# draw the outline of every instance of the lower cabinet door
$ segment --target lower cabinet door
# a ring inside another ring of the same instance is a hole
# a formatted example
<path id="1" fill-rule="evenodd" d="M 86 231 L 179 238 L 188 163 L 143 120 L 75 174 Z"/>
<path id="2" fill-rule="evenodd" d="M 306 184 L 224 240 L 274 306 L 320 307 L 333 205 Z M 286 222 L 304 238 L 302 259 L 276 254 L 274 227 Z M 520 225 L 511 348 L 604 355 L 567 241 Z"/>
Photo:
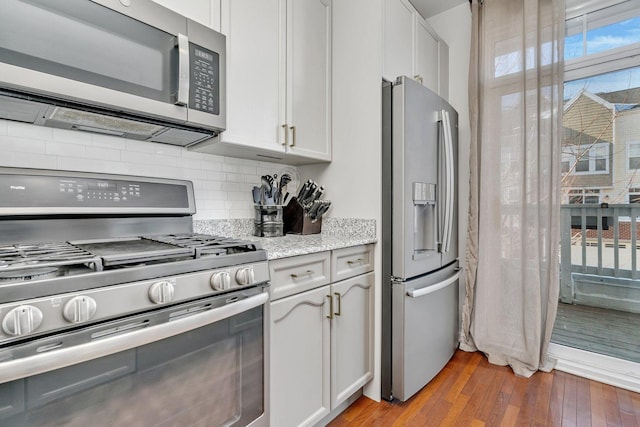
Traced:
<path id="1" fill-rule="evenodd" d="M 370 380 L 373 376 L 373 326 L 374 304 L 374 272 L 338 282 L 331 285 L 333 304 L 331 346 L 331 409 L 335 408 Z"/>
<path id="2" fill-rule="evenodd" d="M 330 285 L 322 287 L 281 299 L 271 303 L 270 374 L 271 426 L 283 427 L 296 426 L 310 426 L 320 420 L 330 412 L 330 334 L 329 305 Z"/>

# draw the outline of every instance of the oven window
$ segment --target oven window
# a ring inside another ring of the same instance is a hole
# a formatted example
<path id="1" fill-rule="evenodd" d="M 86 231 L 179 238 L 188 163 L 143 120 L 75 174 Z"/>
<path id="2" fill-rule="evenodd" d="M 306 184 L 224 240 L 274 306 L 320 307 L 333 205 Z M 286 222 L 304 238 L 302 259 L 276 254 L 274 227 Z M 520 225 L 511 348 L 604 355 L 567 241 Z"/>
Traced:
<path id="1" fill-rule="evenodd" d="M 264 413 L 263 307 L 258 307 L 228 319 L 167 339 L 76 365 L 0 385 L 0 425 L 15 426 L 170 426 L 208 426 L 247 425 Z"/>

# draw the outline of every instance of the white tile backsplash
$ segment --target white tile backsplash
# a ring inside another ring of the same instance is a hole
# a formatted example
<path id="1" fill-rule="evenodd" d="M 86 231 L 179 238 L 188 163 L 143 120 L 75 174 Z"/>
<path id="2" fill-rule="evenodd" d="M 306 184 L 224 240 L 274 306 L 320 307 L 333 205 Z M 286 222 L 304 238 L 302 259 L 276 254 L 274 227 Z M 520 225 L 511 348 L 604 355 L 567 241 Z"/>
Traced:
<path id="1" fill-rule="evenodd" d="M 252 186 L 260 184 L 260 175 L 277 173 L 285 165 L 226 157 L 190 151 L 184 148 L 163 144 L 151 143 L 83 132 L 49 128 L 0 119 L 0 166 L 38 168 L 147 176 L 191 180 L 194 184 L 197 212 L 195 219 L 222 219 L 253 218 Z"/>

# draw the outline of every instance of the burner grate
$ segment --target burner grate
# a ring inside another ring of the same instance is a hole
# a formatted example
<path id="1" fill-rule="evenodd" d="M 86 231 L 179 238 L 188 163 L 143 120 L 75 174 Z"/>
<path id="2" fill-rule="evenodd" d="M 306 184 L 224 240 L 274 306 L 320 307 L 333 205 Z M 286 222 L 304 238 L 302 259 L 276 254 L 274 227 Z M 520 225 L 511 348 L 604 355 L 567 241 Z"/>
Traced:
<path id="1" fill-rule="evenodd" d="M 56 242 L 52 243 L 43 243 L 25 244 L 5 245 L 0 247 L 0 271 L 24 270 L 26 268 L 55 267 L 79 264 L 93 264 L 93 268 L 98 271 L 102 271 L 102 265 L 101 260 L 90 253 L 80 248 L 74 246 L 66 242 Z"/>
<path id="2" fill-rule="evenodd" d="M 145 238 L 184 247 L 195 249 L 195 257 L 198 258 L 208 256 L 218 256 L 246 252 L 252 252 L 258 250 L 256 243 L 237 239 L 221 237 L 195 233 L 196 234 L 171 234 L 156 236 L 149 236 Z"/>

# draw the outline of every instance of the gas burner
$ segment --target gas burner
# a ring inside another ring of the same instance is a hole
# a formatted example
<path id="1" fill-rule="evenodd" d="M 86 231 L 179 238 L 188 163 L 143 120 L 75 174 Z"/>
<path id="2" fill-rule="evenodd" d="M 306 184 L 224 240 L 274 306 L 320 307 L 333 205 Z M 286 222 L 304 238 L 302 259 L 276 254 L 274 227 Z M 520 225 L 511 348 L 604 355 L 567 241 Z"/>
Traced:
<path id="1" fill-rule="evenodd" d="M 20 282 L 32 280 L 36 280 L 52 278 L 58 276 L 59 269 L 54 267 L 43 267 L 39 268 L 31 268 L 7 271 L 0 272 L 0 282 Z"/>

